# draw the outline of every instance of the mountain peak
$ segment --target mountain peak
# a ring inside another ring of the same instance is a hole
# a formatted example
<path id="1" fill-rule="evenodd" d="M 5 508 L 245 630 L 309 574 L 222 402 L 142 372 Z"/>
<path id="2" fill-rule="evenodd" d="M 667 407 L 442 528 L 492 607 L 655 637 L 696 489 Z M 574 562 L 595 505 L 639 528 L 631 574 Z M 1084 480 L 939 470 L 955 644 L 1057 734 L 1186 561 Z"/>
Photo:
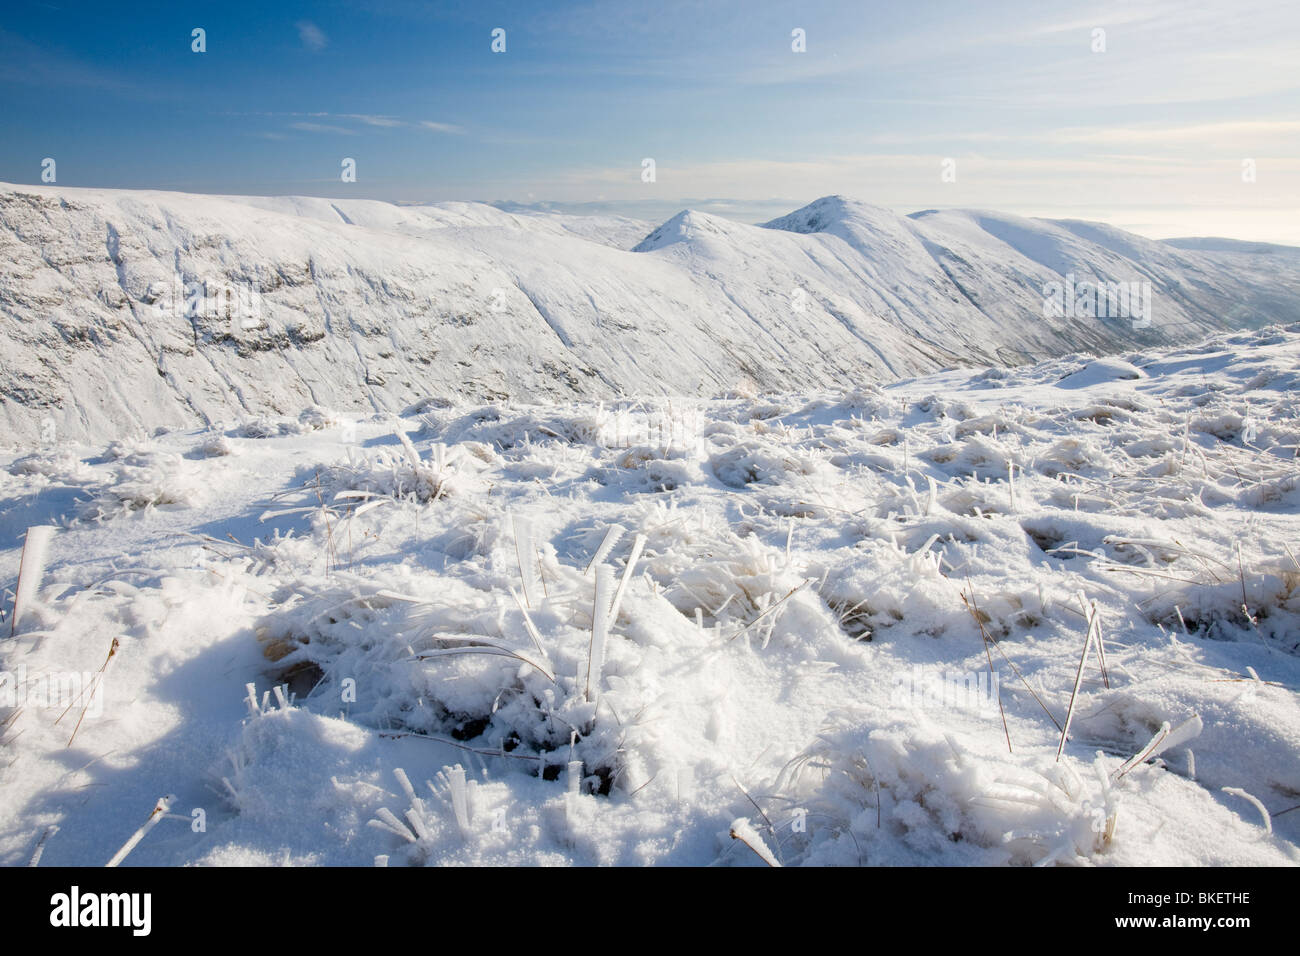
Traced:
<path id="1" fill-rule="evenodd" d="M 762 224 L 763 228 L 768 228 L 806 234 L 833 230 L 835 226 L 852 216 L 855 206 L 865 205 L 842 195 L 836 194 L 822 197 L 795 211 Z"/>
<path id="2" fill-rule="evenodd" d="M 660 225 L 633 248 L 633 252 L 649 252 L 681 242 L 726 235 L 733 231 L 737 224 L 723 218 L 691 209 L 684 209 Z"/>
<path id="3" fill-rule="evenodd" d="M 892 231 L 898 228 L 901 218 L 891 211 L 848 196 L 833 194 L 818 199 L 791 213 L 762 224 L 763 228 L 806 234 L 827 233 L 851 240 L 855 234 L 885 230 Z"/>

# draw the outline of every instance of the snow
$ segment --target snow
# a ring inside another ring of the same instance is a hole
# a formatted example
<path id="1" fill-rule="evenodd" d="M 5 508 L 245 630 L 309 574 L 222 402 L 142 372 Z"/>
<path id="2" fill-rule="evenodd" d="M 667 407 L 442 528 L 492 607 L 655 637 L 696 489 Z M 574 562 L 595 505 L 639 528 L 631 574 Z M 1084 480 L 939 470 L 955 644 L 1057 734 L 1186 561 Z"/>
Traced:
<path id="1" fill-rule="evenodd" d="M 889 383 L 631 399 L 477 400 L 449 395 L 362 411 L 313 402 L 222 424 L 97 439 L 29 440 L 0 457 L 0 570 L 13 588 L 27 527 L 57 525 L 44 575 L 13 638 L 0 639 L 0 772 L 0 864 L 26 864 L 44 834 L 42 865 L 102 865 L 129 843 L 164 795 L 174 797 L 121 865 L 436 864 L 814 864 L 1271 865 L 1300 863 L 1300 766 L 1300 516 L 1300 326 L 1290 324 L 1109 357 L 1074 353 L 1020 368 L 951 369 Z M 409 229 L 425 211 L 340 203 L 352 227 L 315 205 L 297 228 L 360 229 L 381 212 Z M 795 232 L 776 236 L 818 257 L 844 238 Z M 690 259 L 696 239 L 613 256 Z M 61 676 L 75 673 L 96 696 L 77 699 Z M 711 220 L 691 215 L 684 232 L 707 232 Z"/>
<path id="2" fill-rule="evenodd" d="M 848 197 L 827 197 L 760 227 L 687 209 L 660 226 L 607 216 L 581 217 L 460 202 L 408 205 L 349 199 L 235 197 L 0 184 L 0 430 L 29 443 L 52 429 L 57 440 L 103 441 L 161 428 L 188 429 L 291 416 L 314 404 L 353 418 L 399 412 L 430 398 L 461 402 L 615 400 L 625 397 L 787 392 L 891 382 L 957 366 L 1022 364 L 1077 352 L 1104 354 L 1190 342 L 1210 333 L 1300 319 L 1300 257 L 1216 246 L 1181 248 L 1098 226 L 957 210 L 903 216 Z M 1047 286 L 1069 275 L 1081 282 L 1150 284 L 1151 326 L 1126 320 L 1043 315 Z"/>
<path id="3" fill-rule="evenodd" d="M 1145 373 L 1136 366 L 1117 358 L 1106 358 L 1092 362 L 1080 370 L 1069 374 L 1058 382 L 1058 387 L 1069 389 L 1085 388 L 1110 382 L 1145 377 Z"/>

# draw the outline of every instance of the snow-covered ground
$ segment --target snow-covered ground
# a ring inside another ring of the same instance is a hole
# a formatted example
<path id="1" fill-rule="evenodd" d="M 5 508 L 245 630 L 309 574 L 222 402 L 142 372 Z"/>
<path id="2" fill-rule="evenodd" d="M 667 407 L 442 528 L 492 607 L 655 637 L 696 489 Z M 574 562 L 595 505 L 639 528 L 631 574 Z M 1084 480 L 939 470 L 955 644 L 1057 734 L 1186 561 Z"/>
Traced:
<path id="1" fill-rule="evenodd" d="M 539 405 L 430 402 L 407 417 L 376 416 L 354 423 L 326 409 L 94 446 L 54 445 L 8 453 L 0 470 L 0 572 L 12 589 L 25 528 L 57 523 L 43 585 L 0 655 L 13 705 L 0 707 L 0 864 L 25 864 L 44 833 L 43 864 L 104 864 L 170 793 L 170 811 L 127 857 L 127 864 L 611 863 L 616 864 L 1297 864 L 1300 796 L 1300 325 L 1221 336 L 1191 347 L 1096 360 L 1078 355 L 1012 370 L 956 371 L 846 392 Z M 93 693 L 70 702 L 57 675 L 102 673 Z"/>

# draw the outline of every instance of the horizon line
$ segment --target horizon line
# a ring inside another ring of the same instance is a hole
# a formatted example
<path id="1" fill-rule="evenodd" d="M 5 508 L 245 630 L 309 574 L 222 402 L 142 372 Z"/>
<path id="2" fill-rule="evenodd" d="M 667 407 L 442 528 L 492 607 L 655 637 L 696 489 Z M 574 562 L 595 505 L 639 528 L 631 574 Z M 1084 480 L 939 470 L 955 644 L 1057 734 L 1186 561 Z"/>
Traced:
<path id="1" fill-rule="evenodd" d="M 1209 232 L 1152 237 L 1106 217 L 1067 216 L 1026 213 L 987 205 L 930 205 L 903 212 L 896 206 L 877 204 L 848 193 L 832 192 L 807 200 L 788 197 L 745 198 L 716 196 L 706 197 L 557 199 L 383 198 L 371 196 L 333 196 L 304 192 L 232 191 L 161 186 L 108 186 L 0 181 L 0 187 L 132 193 L 160 193 L 230 199 L 315 199 L 325 201 L 366 201 L 401 207 L 430 206 L 459 203 L 487 206 L 505 212 L 519 210 L 566 215 L 600 216 L 599 210 L 580 213 L 567 211 L 587 207 L 662 207 L 676 210 L 650 219 L 622 216 L 657 227 L 686 212 L 699 212 L 747 225 L 762 226 L 762 221 L 702 206 L 770 207 L 783 210 L 770 218 L 782 218 L 828 198 L 846 199 L 909 218 L 928 212 L 985 212 L 1049 222 L 1085 222 L 1105 225 L 1152 241 L 1167 242 L 1202 239 L 1300 250 L 1300 242 L 1283 242 L 1272 239 L 1249 239 Z M 1140 211 L 1203 209 L 1225 211 L 1223 205 L 1211 203 L 1154 203 L 1150 204 L 1116 203 L 1110 209 Z"/>

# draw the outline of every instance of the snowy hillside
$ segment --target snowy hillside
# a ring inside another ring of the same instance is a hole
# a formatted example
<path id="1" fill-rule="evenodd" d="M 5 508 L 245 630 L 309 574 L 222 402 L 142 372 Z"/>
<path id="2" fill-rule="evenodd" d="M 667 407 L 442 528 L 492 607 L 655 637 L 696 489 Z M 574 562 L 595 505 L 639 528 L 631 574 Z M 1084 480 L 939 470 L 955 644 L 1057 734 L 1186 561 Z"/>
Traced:
<path id="1" fill-rule="evenodd" d="M 552 381 L 544 363 L 573 374 L 572 391 L 598 393 L 597 383 L 713 384 L 789 348 L 776 379 L 806 377 L 815 351 L 844 352 L 824 377 L 857 377 L 867 348 L 883 374 L 947 361 L 904 343 L 915 327 L 949 348 L 972 322 L 1012 349 L 1066 348 L 1066 328 L 1006 324 L 1012 289 L 1066 266 L 1119 271 L 1140 251 L 1150 280 L 1183 297 L 1188 325 L 1214 324 L 1213 301 L 1237 288 L 1201 255 L 1087 227 L 942 212 L 905 221 L 826 203 L 760 230 L 690 213 L 662 226 L 637 254 L 481 207 L 414 209 L 375 204 L 269 203 L 160 195 L 6 193 L 7 300 L 6 382 L 24 361 L 33 402 L 78 375 L 68 403 L 86 415 L 101 395 L 105 418 L 180 417 L 185 406 L 231 416 L 265 375 L 266 399 L 296 413 L 113 443 L 56 441 L 0 458 L 0 572 L 12 591 L 26 528 L 56 525 L 43 578 L 30 559 L 17 635 L 0 652 L 0 863 L 101 864 L 127 843 L 165 794 L 168 808 L 125 863 L 1124 864 L 1300 864 L 1300 744 L 1300 325 L 1221 335 L 1188 347 L 1094 359 L 1076 354 L 1017 369 L 953 370 L 898 383 L 708 400 L 430 402 L 401 418 L 297 410 L 305 394 L 393 407 L 437 382 L 451 396 L 465 375 L 488 393 Z M 256 278 L 296 336 L 259 345 L 203 339 L 141 319 L 143 292 L 171 261 Z M 481 306 L 481 288 L 497 281 L 536 305 L 500 318 Z M 804 331 L 776 300 L 795 275 L 815 291 Z M 604 367 L 591 336 L 600 319 L 619 328 Z M 34 323 L 61 308 L 85 335 Z M 845 298 L 831 322 L 819 296 Z"/>
<path id="2" fill-rule="evenodd" d="M 172 193 L 0 185 L 0 429 L 20 440 L 50 437 L 102 440 L 144 429 L 237 423 L 265 414 L 295 414 L 314 403 L 349 413 L 398 412 L 427 399 L 548 401 L 628 395 L 694 395 L 854 386 L 971 364 L 1015 364 L 1080 350 L 1102 353 L 1188 341 L 1212 331 L 1294 320 L 1300 313 L 1300 259 L 1274 247 L 1250 250 L 1163 245 L 1096 224 L 1031 220 L 980 212 L 919 213 L 909 218 L 841 197 L 829 197 L 760 228 L 688 211 L 656 228 L 624 219 L 513 212 L 475 203 L 404 205 L 358 200 L 216 197 Z M 1065 279 L 1149 285 L 1150 325 L 1115 317 L 1044 316 L 1044 287 Z"/>

